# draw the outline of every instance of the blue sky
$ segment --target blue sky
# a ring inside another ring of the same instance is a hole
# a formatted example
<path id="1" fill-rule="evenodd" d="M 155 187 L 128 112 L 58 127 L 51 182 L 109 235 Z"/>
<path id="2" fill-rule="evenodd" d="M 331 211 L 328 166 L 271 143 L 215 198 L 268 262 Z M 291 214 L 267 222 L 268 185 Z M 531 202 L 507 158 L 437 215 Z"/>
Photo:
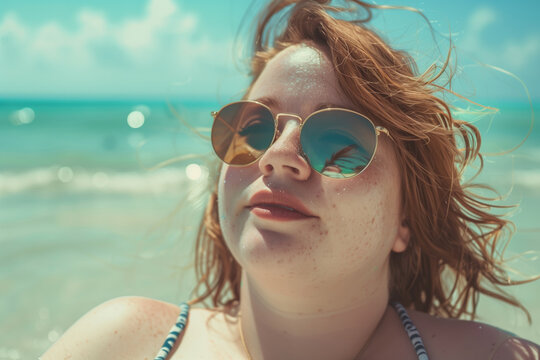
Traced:
<path id="1" fill-rule="evenodd" d="M 135 0 L 131 1 L 83 0 L 3 0 L 0 4 L 0 97 L 19 98 L 125 98 L 172 97 L 224 99 L 234 99 L 247 84 L 243 59 L 239 55 L 255 12 L 260 3 L 249 0 L 195 1 L 177 0 Z M 449 34 L 456 47 L 459 67 L 455 83 L 456 89 L 471 97 L 526 100 L 525 90 L 516 79 L 480 64 L 489 64 L 513 73 L 525 82 L 534 100 L 540 99 L 540 27 L 536 18 L 540 11 L 540 1 L 520 1 L 518 6 L 502 1 L 471 2 L 463 0 L 447 2 L 415 1 L 406 4 L 424 10 L 436 32 L 437 43 L 442 54 L 446 54 Z M 439 54 L 426 23 L 418 15 L 401 11 L 387 11 L 376 17 L 374 24 L 395 46 L 411 51 L 418 60 L 421 69 L 425 69 Z M 238 32 L 240 41 L 233 47 Z"/>

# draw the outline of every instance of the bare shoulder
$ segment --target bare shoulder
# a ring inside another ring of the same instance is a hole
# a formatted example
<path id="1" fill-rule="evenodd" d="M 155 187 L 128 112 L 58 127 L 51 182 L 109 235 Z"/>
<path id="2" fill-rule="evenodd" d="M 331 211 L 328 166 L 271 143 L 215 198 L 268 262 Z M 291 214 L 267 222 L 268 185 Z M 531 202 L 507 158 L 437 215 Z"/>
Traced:
<path id="1" fill-rule="evenodd" d="M 166 337 L 170 329 L 174 324 L 180 310 L 176 305 L 144 297 L 119 297 L 106 302 L 96 307 L 83 316 L 63 334 L 61 338 L 42 356 L 42 360 L 53 359 L 125 359 L 142 358 L 155 356 Z"/>
<path id="2" fill-rule="evenodd" d="M 409 315 L 421 334 L 430 357 L 438 359 L 502 359 L 539 360 L 538 346 L 531 342 L 527 341 L 495 327 L 479 322 L 435 317 L 421 312 L 409 310 Z"/>
<path id="3" fill-rule="evenodd" d="M 526 340 L 514 337 L 510 337 L 501 343 L 494 352 L 492 359 L 495 360 L 503 360 L 507 359 L 518 360 L 540 360 L 540 347 L 536 344 Z"/>
<path id="4" fill-rule="evenodd" d="M 226 312 L 222 309 L 192 308 L 190 312 L 189 325 L 186 329 L 179 351 L 175 352 L 170 360 L 203 359 L 238 359 L 244 357 L 243 349 L 241 343 L 238 332 L 238 326 L 239 318 Z"/>

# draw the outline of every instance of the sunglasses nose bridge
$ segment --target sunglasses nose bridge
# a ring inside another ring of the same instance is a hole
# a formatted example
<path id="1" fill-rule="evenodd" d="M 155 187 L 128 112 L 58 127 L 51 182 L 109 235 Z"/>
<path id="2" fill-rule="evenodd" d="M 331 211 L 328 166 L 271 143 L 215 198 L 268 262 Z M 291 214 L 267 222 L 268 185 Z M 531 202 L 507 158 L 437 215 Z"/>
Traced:
<path id="1" fill-rule="evenodd" d="M 284 175 L 287 174 L 298 180 L 305 180 L 311 175 L 311 168 L 307 159 L 302 153 L 300 141 L 300 135 L 302 119 L 299 115 L 280 113 L 275 115 L 276 123 L 276 131 L 274 141 L 264 153 L 259 160 L 259 167 L 264 175 L 269 175 L 273 173 Z"/>
<path id="2" fill-rule="evenodd" d="M 275 115 L 276 129 L 278 133 L 279 134 L 284 131 L 285 128 L 287 124 L 289 124 L 291 120 L 292 120 L 297 123 L 299 127 L 301 126 L 303 119 L 299 116 L 295 114 L 283 113 L 279 113 Z"/>
<path id="3" fill-rule="evenodd" d="M 298 133 L 298 147 L 300 146 L 299 141 L 299 132 L 302 126 L 303 119 L 299 116 L 295 114 L 283 113 L 278 113 L 275 117 L 275 126 L 276 131 L 274 141 L 274 143 L 278 141 L 283 135 L 290 136 L 286 134 Z"/>
<path id="4" fill-rule="evenodd" d="M 275 115 L 276 120 L 278 120 L 282 117 L 288 117 L 293 118 L 299 121 L 297 122 L 300 124 L 301 124 L 303 120 L 299 115 L 287 113 L 279 113 Z"/>
<path id="5" fill-rule="evenodd" d="M 275 141 L 279 137 L 292 122 L 296 122 L 297 123 L 297 127 L 301 127 L 301 126 L 303 119 L 299 116 L 295 114 L 283 113 L 279 113 L 275 115 L 276 136 Z"/>

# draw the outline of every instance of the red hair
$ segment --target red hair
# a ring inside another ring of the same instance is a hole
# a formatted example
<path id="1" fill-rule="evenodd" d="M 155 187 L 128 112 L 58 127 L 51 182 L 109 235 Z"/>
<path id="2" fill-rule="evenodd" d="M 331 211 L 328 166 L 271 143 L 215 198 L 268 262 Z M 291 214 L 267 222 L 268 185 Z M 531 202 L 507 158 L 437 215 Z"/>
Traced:
<path id="1" fill-rule="evenodd" d="M 328 5 L 329 1 L 295 1 L 277 0 L 271 2 L 261 15 L 255 39 L 251 70 L 253 85 L 265 67 L 266 63 L 282 50 L 294 44 L 312 42 L 326 50 L 333 64 L 340 87 L 361 112 L 389 130 L 394 140 L 394 147 L 400 167 L 403 211 L 411 233 L 408 249 L 402 253 L 392 253 L 390 261 L 391 277 L 389 287 L 391 299 L 417 310 L 453 318 L 466 314 L 474 318 L 480 294 L 487 295 L 528 311 L 517 301 L 499 287 L 523 282 L 512 282 L 504 271 L 501 255 L 497 253 L 497 245 L 513 224 L 501 216 L 490 213 L 490 209 L 499 206 L 473 192 L 476 185 L 461 182 L 462 173 L 467 165 L 476 160 L 482 162 L 480 151 L 481 135 L 474 125 L 454 118 L 448 104 L 435 94 L 447 90 L 434 82 L 447 70 L 448 60 L 439 72 L 430 71 L 419 75 L 414 60 L 407 53 L 393 49 L 374 32 L 366 27 L 375 5 L 353 0 L 367 16 L 357 21 L 340 20 L 338 14 L 351 10 Z M 196 290 L 204 286 L 204 292 L 191 302 L 195 303 L 210 298 L 214 306 L 230 307 L 240 299 L 241 268 L 228 250 L 219 227 L 216 186 L 210 197 L 197 238 L 195 264 L 198 282 Z M 287 7 L 288 21 L 284 24 L 275 21 Z"/>

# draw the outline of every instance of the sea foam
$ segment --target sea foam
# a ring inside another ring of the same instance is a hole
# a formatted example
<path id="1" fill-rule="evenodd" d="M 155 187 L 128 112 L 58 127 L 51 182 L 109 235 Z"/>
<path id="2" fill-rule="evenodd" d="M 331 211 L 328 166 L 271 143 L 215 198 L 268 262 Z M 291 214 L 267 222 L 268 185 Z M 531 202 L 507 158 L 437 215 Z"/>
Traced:
<path id="1" fill-rule="evenodd" d="M 186 167 L 170 168 L 164 168 L 152 171 L 127 171 L 123 172 L 117 171 L 92 171 L 80 168 L 61 167 L 57 166 L 31 169 L 19 172 L 0 172 L 0 196 L 12 195 L 29 191 L 64 191 L 72 193 L 90 193 L 94 192 L 118 194 L 150 194 L 179 193 L 185 190 L 185 185 L 201 185 L 206 182 L 208 171 L 206 167 L 197 165 L 200 171 L 196 172 L 197 176 L 193 176 L 193 163 L 187 166 L 191 172 L 186 176 Z"/>

